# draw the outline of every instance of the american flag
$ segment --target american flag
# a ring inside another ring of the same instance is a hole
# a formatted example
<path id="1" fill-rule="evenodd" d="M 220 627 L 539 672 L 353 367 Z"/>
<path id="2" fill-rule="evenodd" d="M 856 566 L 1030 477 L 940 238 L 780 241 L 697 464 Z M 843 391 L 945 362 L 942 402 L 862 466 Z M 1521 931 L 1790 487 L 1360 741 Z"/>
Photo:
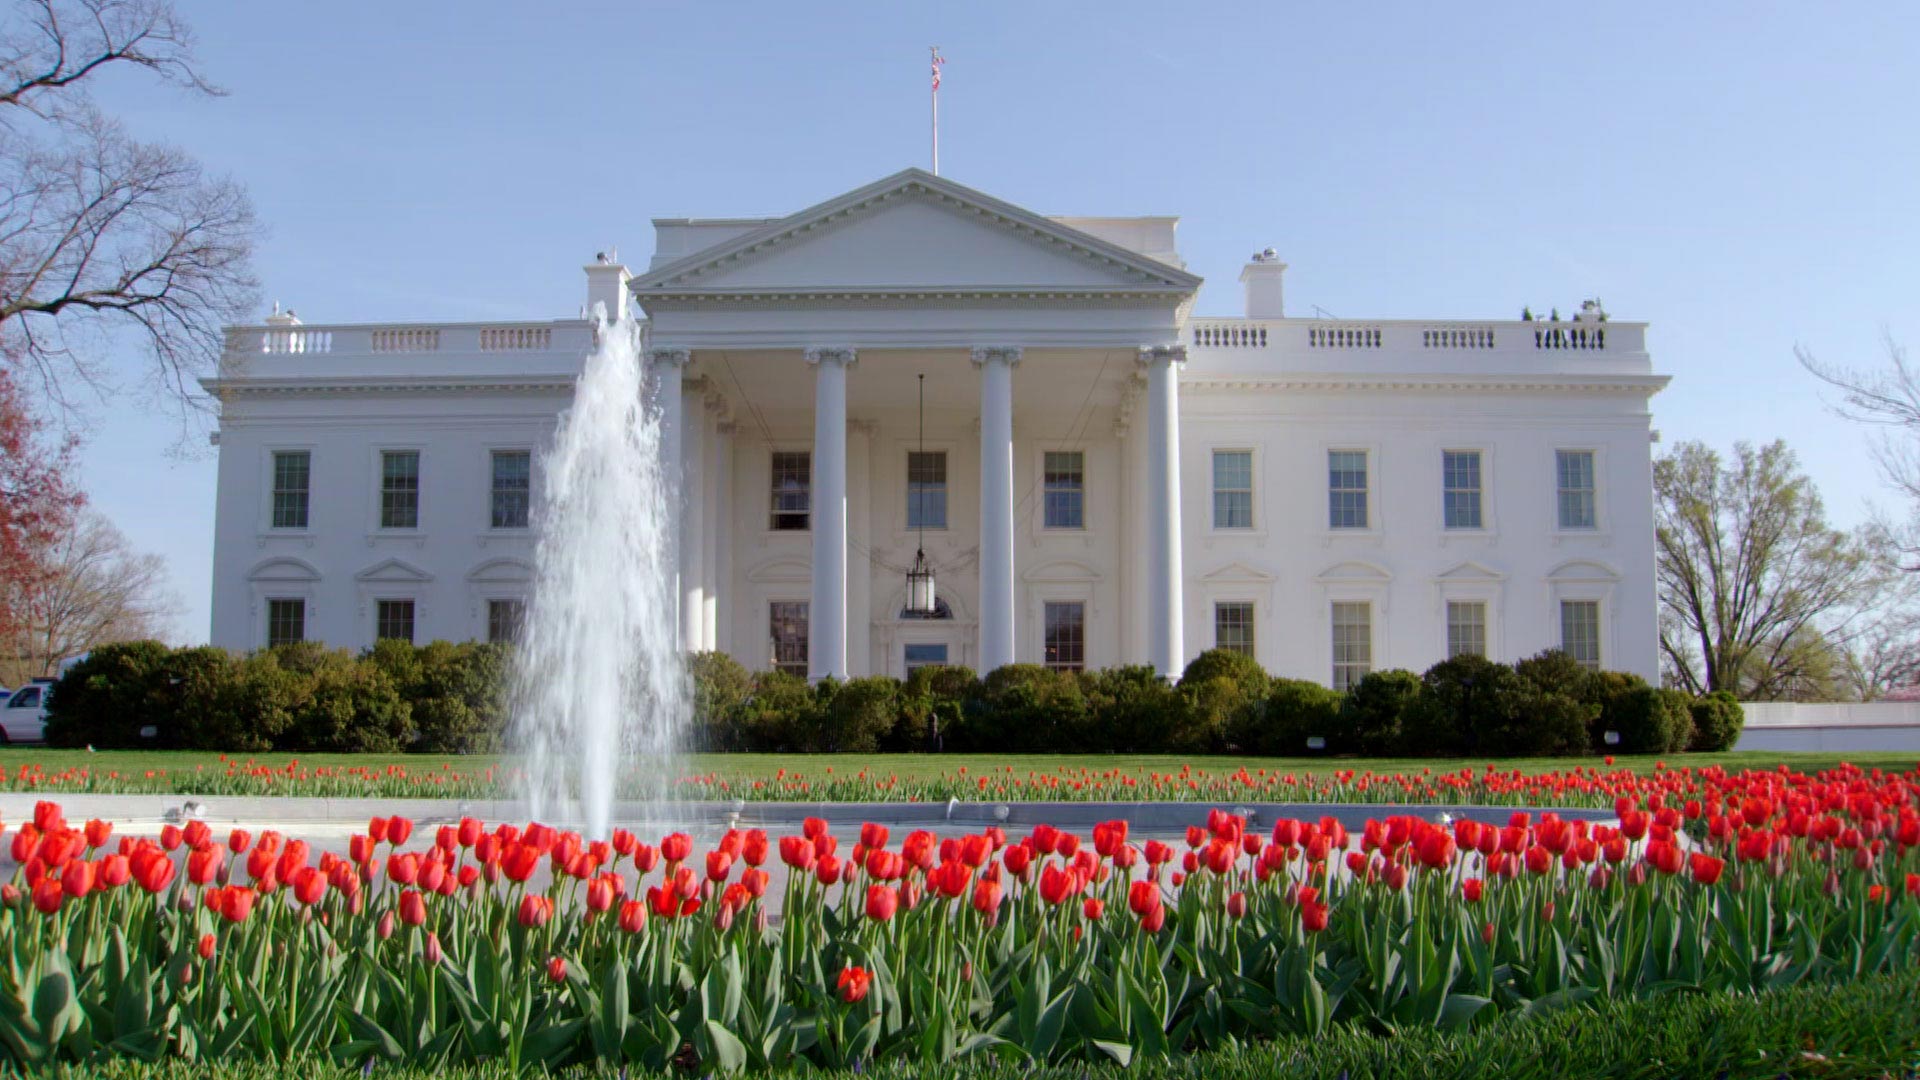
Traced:
<path id="1" fill-rule="evenodd" d="M 941 82 L 941 68 L 944 62 L 937 47 L 930 47 L 931 59 L 931 82 L 932 90 L 937 92 Z"/>

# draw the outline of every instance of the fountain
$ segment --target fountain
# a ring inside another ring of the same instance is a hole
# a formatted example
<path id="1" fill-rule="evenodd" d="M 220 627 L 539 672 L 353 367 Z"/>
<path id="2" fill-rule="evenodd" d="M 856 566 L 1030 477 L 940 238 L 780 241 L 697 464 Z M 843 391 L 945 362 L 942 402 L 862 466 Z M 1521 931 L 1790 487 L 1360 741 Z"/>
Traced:
<path id="1" fill-rule="evenodd" d="M 616 793 L 654 800 L 664 796 L 688 703 L 687 681 L 675 636 L 675 485 L 661 463 L 662 427 L 659 409 L 647 407 L 637 325 L 628 317 L 610 321 L 596 304 L 596 346 L 585 360 L 571 406 L 561 415 L 551 446 L 544 455 L 534 521 L 538 535 L 533 595 L 516 656 L 512 695 L 511 743 L 525 755 L 525 794 L 532 819 L 576 821 L 591 838 L 608 836 Z M 639 779 L 621 792 L 623 766 Z"/>

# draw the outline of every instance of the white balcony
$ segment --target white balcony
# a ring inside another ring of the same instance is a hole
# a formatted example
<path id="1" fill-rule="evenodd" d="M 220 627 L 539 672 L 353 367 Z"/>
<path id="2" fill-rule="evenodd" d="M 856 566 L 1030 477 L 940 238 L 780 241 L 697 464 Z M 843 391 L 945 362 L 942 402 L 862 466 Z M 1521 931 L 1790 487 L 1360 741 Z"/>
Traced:
<path id="1" fill-rule="evenodd" d="M 307 324 L 283 323 L 228 328 L 220 376 L 223 382 L 328 382 L 351 379 L 417 380 L 444 377 L 573 377 L 592 343 L 592 323 L 578 319 L 535 322 L 413 324 Z"/>
<path id="2" fill-rule="evenodd" d="M 1639 375 L 1651 373 L 1643 323 L 1583 320 L 1485 321 L 1199 318 L 1190 319 L 1185 331 L 1190 371 L 1200 374 L 1322 373 L 1444 375 L 1485 374 L 1589 375 Z"/>

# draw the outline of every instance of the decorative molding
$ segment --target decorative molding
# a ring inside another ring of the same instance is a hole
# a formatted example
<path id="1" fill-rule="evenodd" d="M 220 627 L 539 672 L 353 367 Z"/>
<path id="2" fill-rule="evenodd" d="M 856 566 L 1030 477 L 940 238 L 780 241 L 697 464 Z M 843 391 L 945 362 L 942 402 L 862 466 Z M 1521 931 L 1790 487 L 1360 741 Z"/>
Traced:
<path id="1" fill-rule="evenodd" d="M 1183 364 L 1187 361 L 1187 347 L 1183 345 L 1157 345 L 1139 347 L 1135 359 L 1140 366 L 1147 367 L 1162 362 L 1166 362 L 1176 366 Z"/>
<path id="2" fill-rule="evenodd" d="M 684 368 L 691 362 L 693 352 L 689 348 L 673 346 L 648 347 L 645 354 L 646 362 L 655 365 L 666 364 Z"/>
<path id="3" fill-rule="evenodd" d="M 354 575 L 356 580 L 365 583 L 425 583 L 434 580 L 433 575 L 411 564 L 399 559 L 389 558 L 371 566 Z"/>
<path id="4" fill-rule="evenodd" d="M 484 379 L 438 379 L 427 377 L 310 377 L 222 379 L 204 379 L 200 383 L 209 393 L 219 397 L 338 394 L 377 395 L 429 393 L 433 394 L 570 393 L 575 385 L 571 378 L 501 376 Z"/>
<path id="5" fill-rule="evenodd" d="M 1126 381 L 1116 410 L 1113 431 L 1115 437 L 1124 438 L 1129 434 L 1133 418 L 1144 395 L 1146 387 L 1145 379 L 1136 369 Z"/>
<path id="6" fill-rule="evenodd" d="M 970 352 L 971 361 L 977 367 L 984 366 L 987 362 L 1002 361 L 1010 366 L 1017 366 L 1022 360 L 1024 349 L 1019 346 L 974 346 Z"/>
<path id="7" fill-rule="evenodd" d="M 1183 394 L 1214 395 L 1298 392 L 1377 392 L 1524 393 L 1553 392 L 1650 396 L 1667 386 L 1668 376 L 1490 378 L 1483 376 L 1349 376 L 1326 374 L 1266 377 L 1204 377 L 1181 380 L 1180 387 Z"/>
<path id="8" fill-rule="evenodd" d="M 1031 302 L 1054 305 L 1066 301 L 1122 307 L 1140 307 L 1145 300 L 1176 304 L 1187 298 L 1189 293 L 1156 287 L 1118 286 L 1094 290 L 1083 287 L 1021 286 L 975 287 L 933 286 L 916 287 L 877 286 L 870 289 L 850 290 L 844 287 L 713 290 L 649 294 L 648 298 L 666 310 L 700 307 L 737 306 L 775 302 L 787 307 L 921 307 L 932 301 L 961 304 L 992 304 L 1000 307 Z"/>
<path id="9" fill-rule="evenodd" d="M 249 570 L 246 576 L 250 582 L 317 582 L 323 579 L 319 570 L 304 560 L 288 556 L 277 556 L 261 561 Z"/>
<path id="10" fill-rule="evenodd" d="M 825 362 L 839 363 L 843 368 L 851 368 L 857 364 L 857 350 L 849 346 L 812 346 L 804 349 L 804 361 L 811 366 Z"/>

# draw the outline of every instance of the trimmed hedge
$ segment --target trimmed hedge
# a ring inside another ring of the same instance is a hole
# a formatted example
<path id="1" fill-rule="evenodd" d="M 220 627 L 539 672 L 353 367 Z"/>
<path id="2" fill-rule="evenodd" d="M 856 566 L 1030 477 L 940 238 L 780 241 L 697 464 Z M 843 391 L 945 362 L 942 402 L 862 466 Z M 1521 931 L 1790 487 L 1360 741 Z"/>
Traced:
<path id="1" fill-rule="evenodd" d="M 1019 663 L 980 676 L 962 667 L 922 667 L 905 681 L 879 676 L 814 683 L 782 672 L 752 673 L 723 653 L 701 653 L 688 658 L 693 695 L 687 748 L 698 751 L 897 752 L 1243 753 L 1270 756 L 1570 756 L 1593 752 L 1630 754 L 1729 748 L 1741 730 L 1740 704 L 1725 694 L 1696 700 L 1621 672 L 1588 672 L 1561 653 L 1549 652 L 1509 665 L 1467 655 L 1433 666 L 1424 675 L 1392 670 L 1370 673 L 1344 695 L 1311 681 L 1272 677 L 1244 655 L 1213 649 L 1198 656 L 1175 683 L 1141 665 L 1078 674 Z M 243 753 L 338 751 L 486 752 L 500 748 L 506 716 L 507 652 L 491 645 L 383 641 L 360 656 L 304 642 L 237 656 L 214 648 L 171 649 L 153 641 L 105 646 L 71 669 L 54 688 L 49 703 L 48 742 L 62 747 L 209 749 Z"/>
<path id="2" fill-rule="evenodd" d="M 1708 1077 L 1749 1080 L 1804 1076 L 1838 1078 L 1913 1077 L 1920 1073 L 1920 972 L 1908 971 L 1836 985 L 1807 985 L 1753 995 L 1679 992 L 1648 1001 L 1609 1000 L 1567 1006 L 1534 1015 L 1513 1014 L 1457 1034 L 1412 1024 L 1390 1035 L 1341 1026 L 1323 1036 L 1135 1062 L 1131 1069 L 1103 1063 L 1034 1068 L 984 1057 L 928 1065 L 897 1058 L 869 1063 L 855 1071 L 804 1075 L 896 1080 L 968 1077 L 983 1080 L 1247 1080 L 1276 1076 L 1376 1078 L 1380 1080 L 1448 1080 L 1492 1076 L 1520 1080 L 1558 1080 L 1565 1077 Z M 71 1080 L 339 1080 L 368 1075 L 396 1080 L 505 1080 L 516 1075 L 503 1066 L 427 1070 L 308 1057 L 286 1062 L 143 1063 L 127 1057 L 81 1068 L 63 1067 L 46 1075 Z M 628 1074 L 623 1071 L 571 1068 L 558 1073 L 534 1071 L 522 1075 L 594 1078 Z M 799 1073 L 763 1073 L 784 1080 Z"/>

